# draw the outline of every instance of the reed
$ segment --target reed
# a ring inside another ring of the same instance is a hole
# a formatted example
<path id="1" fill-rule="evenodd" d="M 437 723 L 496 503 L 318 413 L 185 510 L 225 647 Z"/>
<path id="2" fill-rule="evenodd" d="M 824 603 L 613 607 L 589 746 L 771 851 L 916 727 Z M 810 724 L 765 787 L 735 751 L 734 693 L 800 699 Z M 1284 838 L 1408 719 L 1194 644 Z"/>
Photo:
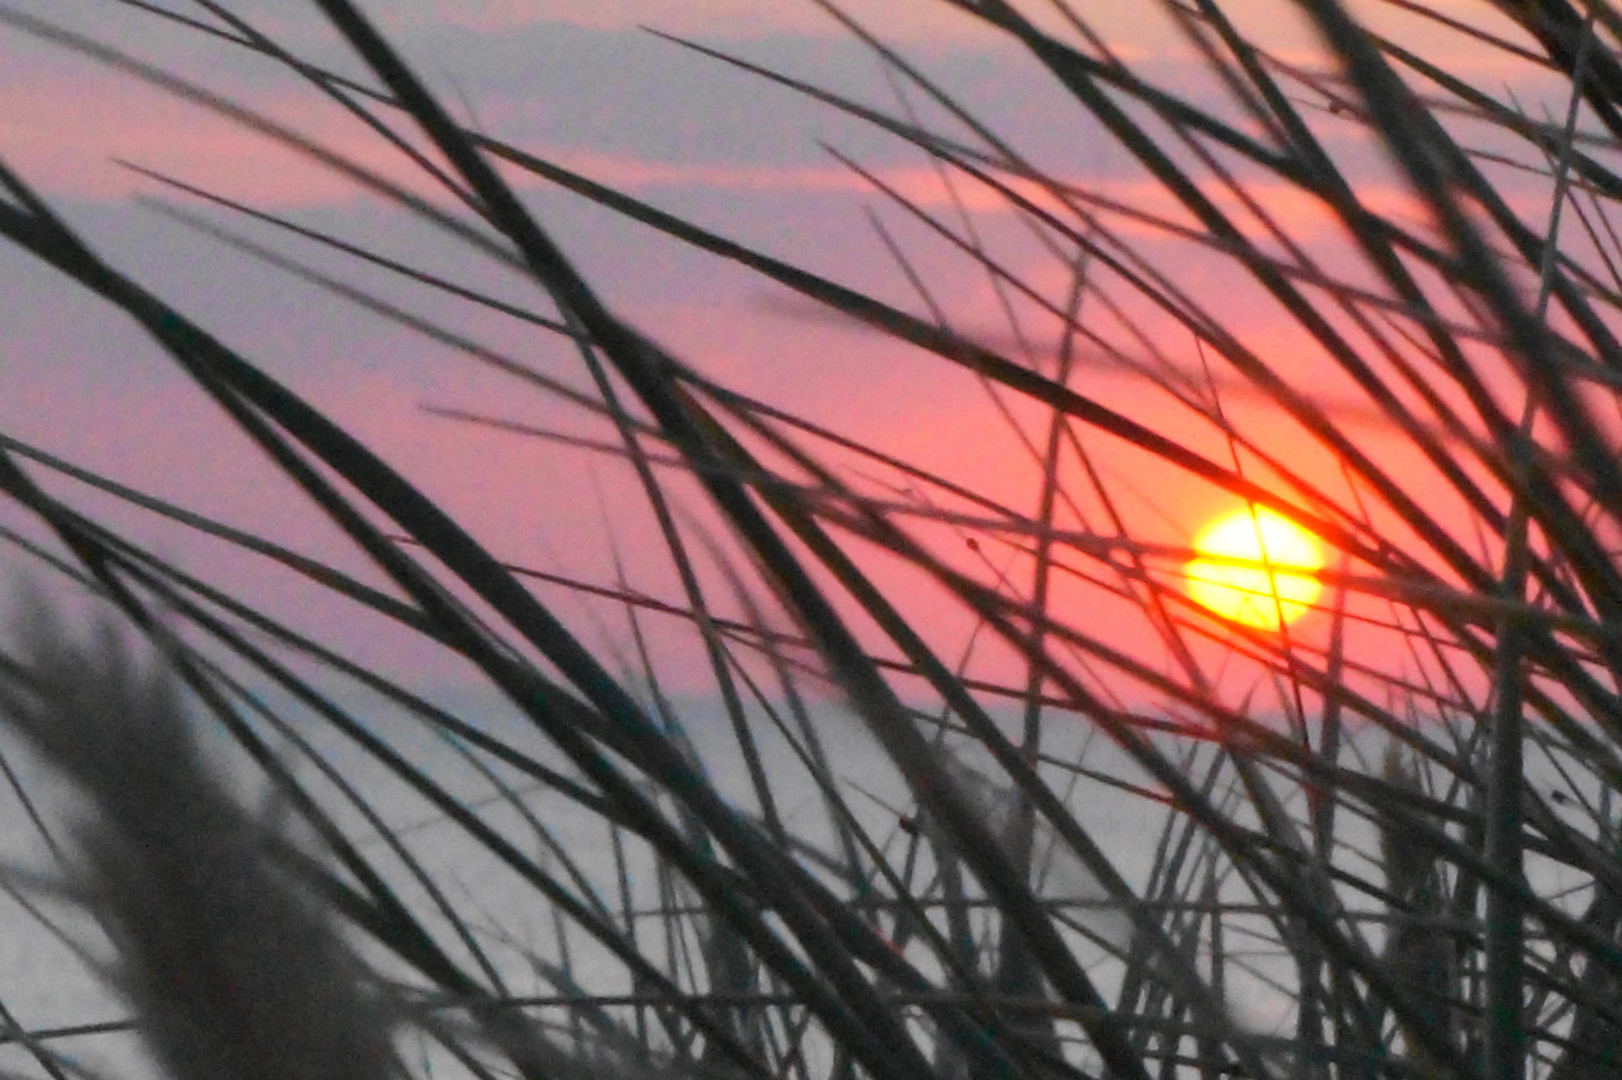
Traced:
<path id="1" fill-rule="evenodd" d="M 1202 87 L 1117 51 L 1079 3 L 941 0 L 1042 71 L 1078 141 L 1107 140 L 1134 172 L 1125 186 L 1078 183 L 1017 148 L 831 0 L 812 0 L 882 59 L 902 105 L 893 113 L 675 36 L 666 42 L 819 101 L 916 149 L 953 197 L 943 213 L 840 154 L 894 213 L 872 221 L 919 300 L 911 311 L 700 226 L 459 122 L 352 0 L 312 5 L 370 72 L 357 82 L 298 59 L 224 4 L 197 0 L 198 16 L 116 1 L 282 64 L 400 150 L 442 192 L 432 201 L 209 90 L 102 43 L 0 5 L 0 21 L 231 118 L 540 288 L 556 318 L 150 169 L 177 219 L 512 378 L 545 421 L 453 413 L 464 423 L 572 445 L 630 470 L 670 567 L 667 596 L 505 559 L 356 437 L 209 329 L 101 259 L 25 180 L 1 163 L 0 235 L 131 317 L 367 561 L 372 579 L 162 501 L 0 432 L 0 490 L 42 536 L 6 529 L 15 550 L 99 596 L 154 642 L 166 674 L 142 674 L 110 640 L 80 645 L 39 609 L 24 610 L 0 691 L 7 722 L 88 798 L 66 894 L 98 918 L 119 952 L 109 975 L 159 1062 L 176 1080 L 428 1071 L 403 1059 L 412 1037 L 474 1074 L 1001 1080 L 1092 1076 L 1601 1078 L 1618 1068 L 1622 874 L 1613 801 L 1622 777 L 1622 472 L 1617 453 L 1617 177 L 1622 9 L 1557 0 L 1347 9 L 1329 0 L 1288 5 L 1316 34 L 1313 60 L 1277 49 L 1218 0 L 1146 4 L 1204 63 Z M 792 400 L 759 400 L 636 328 L 504 178 L 521 172 L 764 278 L 985 389 L 1021 449 L 1028 503 L 820 423 Z M 346 603 L 474 669 L 526 727 L 516 736 L 348 656 L 362 631 L 332 626 L 320 640 L 159 556 L 55 490 L 65 476 L 252 554 L 269 574 Z M 1189 543 L 1145 523 L 1117 464 L 1301 524 L 1332 550 L 1313 624 L 1243 626 L 1189 602 L 1181 580 Z M 399 814 L 383 811 L 312 729 L 406 792 L 555 926 L 543 947 L 458 900 Z M 554 334 L 585 377 L 575 384 L 369 292 L 362 273 L 406 277 L 491 318 Z M 984 341 L 955 324 L 896 234 L 903 221 L 982 277 L 1008 319 L 1012 345 Z M 302 846 L 242 809 L 196 755 L 182 701 L 242 749 L 315 846 Z M 681 619 L 730 742 L 675 703 L 643 625 Z M 220 225 L 233 216 L 355 260 L 356 280 L 337 280 Z M 607 647 L 559 613 L 562 588 L 626 627 Z M 363 694 L 430 733 L 433 752 L 341 703 Z M 1538 116 L 1497 78 L 1501 70 L 1561 85 Z M 1141 859 L 1109 832 L 1110 814 L 1149 824 Z M 1260 304 L 1292 335 L 1287 354 L 1245 317 Z M 1035 244 L 976 224 L 986 197 Z M 1486 62 L 1451 70 L 1426 51 L 1437 39 Z M 879 781 L 851 776 L 851 717 Z M 1097 363 L 1133 376 L 1118 396 L 1097 390 Z M 916 98 L 969 134 L 947 136 L 918 117 Z M 1403 38 L 1376 28 L 1390 8 L 1421 30 Z M 430 762 L 457 761 L 476 786 L 449 782 Z M 59 1069 L 44 1040 L 22 1033 L 43 1068 Z M 566 814 L 600 840 L 560 840 Z M 791 790 L 820 808 L 812 826 L 789 803 Z"/>

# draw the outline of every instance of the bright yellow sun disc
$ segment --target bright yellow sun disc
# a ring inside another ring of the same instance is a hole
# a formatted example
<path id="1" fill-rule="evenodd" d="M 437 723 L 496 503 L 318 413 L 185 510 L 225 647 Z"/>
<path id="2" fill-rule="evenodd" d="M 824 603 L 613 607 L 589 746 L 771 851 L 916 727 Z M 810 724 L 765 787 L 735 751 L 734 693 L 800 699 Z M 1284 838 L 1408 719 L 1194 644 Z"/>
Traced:
<path id="1" fill-rule="evenodd" d="M 1189 595 L 1203 606 L 1234 621 L 1264 629 L 1274 629 L 1301 616 L 1322 589 L 1320 583 L 1312 577 L 1288 573 L 1287 569 L 1320 570 L 1325 562 L 1320 543 L 1310 532 L 1265 508 L 1242 509 L 1215 521 L 1196 537 L 1193 548 L 1203 556 L 1187 563 L 1185 575 Z"/>

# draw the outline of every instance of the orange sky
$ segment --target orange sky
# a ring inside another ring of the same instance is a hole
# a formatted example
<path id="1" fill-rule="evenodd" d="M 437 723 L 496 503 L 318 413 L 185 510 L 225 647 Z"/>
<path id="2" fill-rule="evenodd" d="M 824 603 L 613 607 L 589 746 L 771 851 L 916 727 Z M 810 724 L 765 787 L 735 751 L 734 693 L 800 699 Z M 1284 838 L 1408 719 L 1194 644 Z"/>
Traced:
<path id="1" fill-rule="evenodd" d="M 610 540 L 621 545 L 633 585 L 673 600 L 671 575 L 627 469 L 584 452 L 424 415 L 425 403 L 604 437 L 608 431 L 426 341 L 200 238 L 133 202 L 141 194 L 201 208 L 112 163 L 117 156 L 449 272 L 513 300 L 534 300 L 526 286 L 356 193 L 351 184 L 213 116 L 8 29 L 0 29 L 0 158 L 43 193 L 107 256 L 353 429 L 467 523 L 500 557 L 599 581 L 612 580 Z M 779 89 L 636 31 L 642 22 L 893 107 L 875 60 L 813 5 L 794 0 L 648 3 L 554 0 L 423 0 L 389 5 L 382 23 L 453 109 L 526 149 L 909 310 L 924 310 L 861 213 L 871 205 L 926 264 L 928 281 L 961 329 L 1002 348 L 1012 338 L 987 280 L 908 220 L 816 145 L 824 139 L 929 209 L 950 217 L 951 205 L 922 155 Z M 705 373 L 912 460 L 1030 513 L 1037 473 L 983 388 L 968 374 L 811 311 L 752 275 L 658 239 L 508 169 L 531 206 L 616 310 Z M 126 320 L 9 247 L 0 247 L 6 309 L 0 339 L 12 392 L 0 399 L 0 431 L 241 527 L 263 532 L 375 580 L 174 369 Z M 1106 197 L 1186 224 L 1188 220 L 1013 45 L 934 3 L 848 3 L 1057 175 Z M 20 9 L 57 19 L 228 94 L 427 193 L 426 181 L 298 80 L 137 13 L 29 0 Z M 1257 290 L 1235 284 L 1223 261 L 1127 223 L 1120 233 L 1168 266 L 1258 352 L 1298 376 L 1394 467 L 1415 468 L 1365 416 L 1351 388 Z M 1233 499 L 1101 436 L 1087 436 L 1136 538 L 1176 546 Z M 588 385 L 577 359 L 543 334 L 463 308 L 209 208 L 206 216 L 438 318 L 579 388 Z M 1073 386 L 1228 463 L 1225 441 L 1159 392 L 1096 365 L 1082 366 Z M 1344 496 L 1335 461 L 1225 375 L 1222 405 L 1315 481 Z M 1189 48 L 1135 6 L 1097 27 L 1153 77 L 1192 85 L 1197 78 Z M 995 200 L 967 185 L 965 202 L 1029 282 L 1061 301 L 1063 280 Z M 237 9 L 318 62 L 359 72 L 312 15 L 294 18 L 285 4 L 239 3 Z M 1343 238 L 1322 208 L 1268 185 L 1256 188 L 1270 211 L 1316 254 L 1332 257 Z M 237 556 L 115 508 L 105 512 L 189 564 L 229 574 Z M 1379 209 L 1404 206 L 1405 190 L 1351 128 L 1337 146 L 1362 167 L 1360 195 Z M 1274 3 L 1233 4 L 1235 15 L 1299 60 L 1312 42 Z M 946 527 L 919 522 L 916 531 L 957 567 L 982 576 L 1009 562 L 1005 552 L 968 550 Z M 1065 581 L 1054 588 L 1121 615 L 1114 641 L 1150 657 L 1160 649 L 1132 608 Z M 243 581 L 243 595 L 300 619 L 335 618 L 334 609 L 291 600 L 280 578 Z M 1481 77 L 1480 55 L 1433 31 L 1409 31 L 1411 47 Z M 428 654 L 395 634 L 356 643 L 362 662 L 414 666 Z M 1199 376 L 1199 357 L 1185 334 L 1141 311 L 1181 370 Z M 620 632 L 622 615 L 561 598 L 559 611 L 589 634 L 593 618 Z M 920 592 L 907 597 L 926 626 L 955 619 L 951 605 Z M 682 634 L 657 639 L 680 683 Z M 972 629 L 959 618 L 941 643 L 963 645 Z M 1014 407 L 1033 434 L 1043 431 L 1040 410 Z M 1326 622 L 1309 616 L 1298 633 L 1322 639 Z M 1040 349 L 1054 347 L 1052 327 L 1032 322 Z M 1086 505 L 1090 527 L 1107 533 L 1096 498 Z M 1521 205 L 1535 219 L 1538 194 L 1529 188 Z"/>

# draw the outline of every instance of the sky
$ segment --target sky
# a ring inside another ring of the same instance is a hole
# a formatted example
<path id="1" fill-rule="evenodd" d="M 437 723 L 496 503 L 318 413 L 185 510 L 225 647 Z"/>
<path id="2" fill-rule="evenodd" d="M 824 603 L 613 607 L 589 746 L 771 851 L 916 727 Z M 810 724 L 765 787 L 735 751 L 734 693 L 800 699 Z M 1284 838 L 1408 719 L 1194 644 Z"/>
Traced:
<path id="1" fill-rule="evenodd" d="M 674 600 L 672 574 L 628 468 L 595 454 L 425 412 L 425 405 L 602 438 L 608 432 L 535 390 L 188 229 L 156 208 L 153 199 L 200 216 L 452 328 L 574 387 L 590 386 L 577 358 L 548 335 L 457 303 L 186 195 L 119 165 L 120 158 L 550 312 L 531 287 L 295 153 L 88 58 L 0 26 L 0 156 L 103 255 L 360 435 L 506 560 L 608 584 L 618 556 L 631 587 Z M 873 211 L 909 253 L 952 323 L 990 343 L 1013 344 L 988 279 L 830 154 L 832 147 L 947 220 L 956 212 L 921 152 L 791 91 L 646 32 L 652 26 L 895 112 L 898 100 L 873 52 L 813 3 L 789 0 L 571 2 L 567 0 L 374 0 L 365 7 L 460 120 L 627 193 L 914 312 L 926 309 L 866 213 Z M 973 377 L 829 316 L 759 277 L 657 237 L 514 170 L 505 172 L 527 204 L 616 312 L 710 376 L 1030 511 L 1040 472 Z M 0 245 L 0 432 L 229 525 L 275 539 L 381 585 L 381 577 L 359 559 L 129 319 L 9 244 Z M 844 6 L 1057 176 L 1162 214 L 1177 211 L 1014 43 L 937 2 L 884 0 Z M 379 140 L 284 69 L 152 16 L 101 0 L 8 0 L 12 10 L 48 18 L 249 106 L 425 194 L 429 183 Z M 355 618 L 278 573 L 64 480 L 46 486 L 301 626 Z M 1233 503 L 1231 497 L 1099 438 L 1099 458 L 1136 537 L 1176 546 Z M 1300 333 L 1268 302 L 1235 286 L 1222 261 L 1178 251 L 1145 229 L 1140 242 L 1266 354 L 1314 365 Z M 1086 5 L 1098 31 L 1146 77 L 1193 89 L 1205 79 L 1188 44 L 1140 5 Z M 257 0 L 231 8 L 303 58 L 358 79 L 365 72 L 308 3 Z M 1229 449 L 1154 392 L 1084 359 L 1075 386 L 1221 460 Z M 1062 301 L 1065 276 L 998 203 L 964 188 L 977 227 L 1026 281 Z M 354 619 L 338 637 L 360 662 L 419 671 L 444 659 L 373 620 Z M 1352 128 L 1331 137 L 1371 204 L 1402 209 L 1411 200 L 1376 148 Z M 1317 44 L 1288 4 L 1235 3 L 1235 18 L 1287 57 L 1310 61 Z M 537 593 L 590 639 L 628 648 L 622 612 L 540 585 Z M 1342 242 L 1323 210 L 1263 185 L 1270 209 L 1318 251 Z M 1460 39 L 1408 23 L 1403 40 L 1462 73 L 1496 77 Z M 943 644 L 966 649 L 973 631 L 947 603 L 892 579 L 920 624 L 955 627 Z M 956 564 L 984 576 L 1010 564 L 1001 553 L 969 550 L 939 526 L 917 525 Z M 1390 442 L 1328 374 L 1313 387 L 1372 448 Z M 1334 461 L 1280 428 L 1275 446 L 1312 477 L 1333 481 Z M 673 688 L 691 691 L 679 626 L 652 631 Z M 1237 422 L 1270 428 L 1276 415 L 1238 386 L 1223 402 Z M 1185 333 L 1168 331 L 1167 352 L 1191 372 L 1200 360 Z M 945 131 L 962 132 L 914 93 L 909 99 Z M 1153 652 L 1145 627 L 1122 624 L 1123 639 Z M 1055 342 L 1049 326 L 1030 321 L 1037 355 Z M 1043 417 L 1015 402 L 1014 415 L 1036 433 Z M 39 535 L 12 507 L 0 522 Z M 1058 583 L 1080 603 L 1096 603 L 1084 586 Z M 1359 9 L 1378 21 L 1397 18 L 1382 4 Z M 1442 6 L 1486 23 L 1475 4 Z M 1065 27 L 1029 5 L 1043 27 Z"/>

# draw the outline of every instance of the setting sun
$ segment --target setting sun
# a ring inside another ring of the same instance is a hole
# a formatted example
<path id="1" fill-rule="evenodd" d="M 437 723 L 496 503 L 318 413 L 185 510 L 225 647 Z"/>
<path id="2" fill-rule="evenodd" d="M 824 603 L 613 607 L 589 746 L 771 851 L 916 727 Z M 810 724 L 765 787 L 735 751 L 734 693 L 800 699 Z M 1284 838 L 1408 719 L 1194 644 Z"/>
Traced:
<path id="1" fill-rule="evenodd" d="M 1193 546 L 1203 557 L 1190 561 L 1185 568 L 1188 594 L 1198 603 L 1219 614 L 1244 624 L 1265 629 L 1279 629 L 1281 619 L 1289 623 L 1305 612 L 1321 590 L 1321 584 L 1311 577 L 1281 572 L 1285 567 L 1314 571 L 1323 567 L 1322 546 L 1311 533 L 1266 508 L 1241 509 L 1215 520 L 1198 535 Z"/>

